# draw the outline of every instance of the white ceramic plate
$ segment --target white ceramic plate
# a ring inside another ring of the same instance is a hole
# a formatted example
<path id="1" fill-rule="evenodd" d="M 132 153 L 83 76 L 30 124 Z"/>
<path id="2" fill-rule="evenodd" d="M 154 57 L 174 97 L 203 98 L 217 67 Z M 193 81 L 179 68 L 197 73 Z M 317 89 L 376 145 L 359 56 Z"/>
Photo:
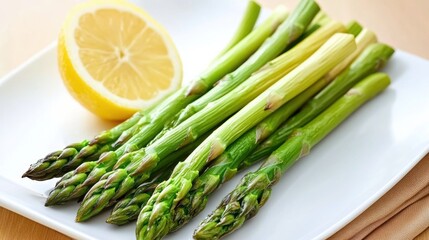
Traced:
<path id="1" fill-rule="evenodd" d="M 392 76 L 393 84 L 383 94 L 360 109 L 315 148 L 312 153 L 289 170 L 274 190 L 270 200 L 254 219 L 246 223 L 244 227 L 229 237 L 231 239 L 318 239 L 327 237 L 350 221 L 381 196 L 406 174 L 429 149 L 429 113 L 427 109 L 429 102 L 429 80 L 429 62 L 403 52 L 398 51 L 385 69 Z M 134 239 L 134 224 L 118 227 L 105 224 L 106 213 L 84 224 L 75 223 L 74 218 L 78 205 L 74 204 L 61 207 L 45 208 L 43 204 L 47 193 L 56 181 L 38 182 L 19 178 L 32 162 L 54 150 L 60 149 L 69 143 L 93 136 L 103 129 L 111 127 L 112 123 L 101 121 L 86 111 L 71 98 L 64 88 L 57 70 L 55 47 L 51 46 L 24 65 L 0 81 L 0 205 L 77 239 Z M 173 37 L 182 56 L 186 74 L 185 79 L 189 79 L 203 69 L 229 39 L 244 9 L 245 1 L 233 0 L 180 0 L 160 0 L 141 2 L 151 14 L 165 25 Z M 241 176 L 237 176 L 213 195 L 206 210 L 182 230 L 167 239 L 191 239 L 193 230 L 198 224 L 236 184 Z"/>

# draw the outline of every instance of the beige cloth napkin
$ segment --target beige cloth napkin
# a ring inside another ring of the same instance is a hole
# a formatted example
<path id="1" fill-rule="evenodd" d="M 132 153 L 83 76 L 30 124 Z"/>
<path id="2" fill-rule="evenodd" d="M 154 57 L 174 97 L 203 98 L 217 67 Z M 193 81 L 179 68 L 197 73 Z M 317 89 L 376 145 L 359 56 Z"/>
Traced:
<path id="1" fill-rule="evenodd" d="M 359 216 L 330 238 L 331 240 L 355 239 L 370 239 L 378 240 L 387 239 L 391 240 L 400 239 L 413 239 L 429 227 L 429 153 L 398 183 L 387 193 Z"/>

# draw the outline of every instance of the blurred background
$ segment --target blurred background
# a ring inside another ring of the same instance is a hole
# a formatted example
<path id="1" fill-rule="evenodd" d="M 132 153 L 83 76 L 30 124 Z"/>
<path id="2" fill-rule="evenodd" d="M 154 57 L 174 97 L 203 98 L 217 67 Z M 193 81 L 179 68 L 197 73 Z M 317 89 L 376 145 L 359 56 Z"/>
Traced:
<path id="1" fill-rule="evenodd" d="M 395 47 L 429 59 L 429 23 L 428 16 L 429 0 L 318 0 L 324 9 L 334 18 L 344 21 L 358 19 L 365 26 L 376 32 L 380 40 L 389 43 Z M 68 10 L 73 6 L 84 0 L 16 0 L 12 1 L 0 0 L 1 5 L 0 12 L 0 77 L 51 43 L 55 41 L 62 22 Z M 264 6 L 272 7 L 278 4 L 284 4 L 290 8 L 296 4 L 297 0 L 259 0 Z"/>

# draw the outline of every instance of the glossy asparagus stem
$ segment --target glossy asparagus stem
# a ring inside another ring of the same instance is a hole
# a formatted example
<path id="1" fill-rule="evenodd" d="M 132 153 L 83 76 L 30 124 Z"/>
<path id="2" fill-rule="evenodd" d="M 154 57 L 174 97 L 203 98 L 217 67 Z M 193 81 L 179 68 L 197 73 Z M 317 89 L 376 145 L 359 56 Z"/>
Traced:
<path id="1" fill-rule="evenodd" d="M 243 69 L 247 67 L 245 64 L 254 64 L 259 63 L 260 67 L 277 56 L 302 35 L 317 13 L 319 12 L 319 8 L 313 7 L 315 8 L 309 8 L 302 11 L 301 15 L 298 15 L 296 11 L 287 19 L 285 23 L 279 26 L 279 30 L 274 33 L 258 51 L 265 52 L 264 56 L 254 54 L 246 63 L 239 67 Z M 227 75 L 218 83 L 219 87 L 217 87 L 192 103 L 182 110 L 173 121 L 173 126 L 176 126 L 207 106 L 211 102 L 215 99 L 219 98 L 229 92 L 245 80 L 246 79 L 239 77 L 238 70 Z M 264 62 L 260 60 L 264 58 Z"/>
<path id="2" fill-rule="evenodd" d="M 322 43 L 324 42 L 327 37 L 331 35 L 336 31 L 342 30 L 341 25 L 337 23 L 331 23 L 330 25 L 325 27 L 321 29 L 317 32 L 310 38 L 300 44 L 292 53 L 300 49 L 307 49 L 308 46 L 313 46 L 314 42 L 317 40 Z M 132 215 L 139 212 L 144 205 L 145 204 L 130 204 L 126 207 L 127 211 L 123 211 L 118 207 L 118 211 L 114 211 L 115 218 L 120 219 L 127 219 L 129 215 Z M 268 123 L 284 117 L 294 111 L 292 106 L 290 109 L 286 106 L 284 106 L 275 113 L 280 112 L 280 114 L 274 114 L 270 116 L 271 120 L 268 120 L 266 124 L 272 124 Z M 322 79 L 324 80 L 319 80 L 316 84 L 307 90 L 303 97 L 301 97 L 301 100 L 292 100 L 295 101 L 302 101 L 302 98 L 316 91 L 325 85 L 326 79 Z M 130 196 L 126 197 L 126 204 L 120 204 L 125 205 L 129 203 L 140 203 L 142 198 L 138 195 L 133 198 Z M 281 113 L 283 108 L 285 113 Z M 138 209 L 138 205 L 142 206 Z M 342 62 L 339 66 L 344 64 Z M 334 75 L 332 73 L 327 75 Z M 146 204 L 146 198 L 144 198 L 145 202 Z M 287 58 L 287 55 L 283 56 Z M 273 125 L 272 127 L 269 129 L 273 129 Z M 115 224 L 119 224 L 114 222 L 113 222 Z M 262 124 L 260 127 L 262 128 Z M 338 69 L 338 67 L 335 68 Z"/>
<path id="3" fill-rule="evenodd" d="M 244 14 L 236 31 L 230 41 L 223 50 L 219 53 L 218 57 L 220 57 L 224 54 L 244 38 L 251 32 L 256 24 L 257 21 L 260 13 L 261 7 L 257 2 L 253 0 L 249 0 Z"/>
<path id="4" fill-rule="evenodd" d="M 121 197 L 128 191 L 148 178 L 149 178 L 156 166 L 164 164 L 163 158 L 173 151 L 193 141 L 223 120 L 237 111 L 282 76 L 286 72 L 304 60 L 310 49 L 306 49 L 283 62 L 272 65 L 268 64 L 239 86 L 205 108 L 178 126 L 168 131 L 159 139 L 140 151 L 136 151 L 121 159 L 115 166 L 116 170 L 108 174 L 88 191 L 76 216 L 76 221 L 84 221 L 97 214 L 109 204 L 109 202 Z M 287 45 L 291 41 L 287 40 L 303 31 L 320 8 L 310 0 L 305 0 L 307 4 L 281 24 L 273 35 L 261 47 L 254 55 L 234 72 L 234 76 L 250 75 L 254 66 L 260 65 L 259 61 L 266 61 L 279 54 Z"/>
<path id="5" fill-rule="evenodd" d="M 138 145 L 145 145 L 157 134 L 158 134 L 166 123 L 185 106 L 206 92 L 216 82 L 228 73 L 234 70 L 259 48 L 264 41 L 273 33 L 278 25 L 286 18 L 287 14 L 283 8 L 274 11 L 274 14 L 251 32 L 247 33 L 256 20 L 259 13 L 259 5 L 250 0 L 245 14 L 244 19 L 251 21 L 245 24 L 241 24 L 236 33 L 233 39 L 222 54 L 203 72 L 199 78 L 192 82 L 191 86 L 185 86 L 169 97 L 160 103 L 156 103 L 151 108 L 143 110 L 135 114 L 129 119 L 109 130 L 103 132 L 91 140 L 84 140 L 78 143 L 72 144 L 62 150 L 54 152 L 39 160 L 31 166 L 22 176 L 36 180 L 46 180 L 55 177 L 60 177 L 72 170 L 74 170 L 82 163 L 96 160 L 102 153 L 115 150 L 120 147 L 132 138 L 139 141 Z M 140 133 L 140 137 L 135 137 L 136 133 Z"/>
<path id="6" fill-rule="evenodd" d="M 222 57 L 216 60 L 207 71 L 202 74 L 199 79 L 195 81 L 188 86 L 181 89 L 163 101 L 151 110 L 147 121 L 140 131 L 132 136 L 127 142 L 115 151 L 106 152 L 101 155 L 98 161 L 91 161 L 81 164 L 76 170 L 69 172 L 63 176 L 49 196 L 46 202 L 47 206 L 52 205 L 61 204 L 74 199 L 78 199 L 85 195 L 92 186 L 105 174 L 111 171 L 113 167 L 124 154 L 137 150 L 144 146 L 157 134 L 161 131 L 165 123 L 181 109 L 202 94 L 222 76 L 234 69 L 237 61 L 235 58 L 241 59 L 249 54 L 247 47 L 252 52 L 255 46 L 261 46 L 260 41 L 264 39 L 283 21 L 286 16 L 283 7 L 275 11 L 267 20 L 231 49 Z M 250 75 L 252 71 L 247 69 L 243 74 Z M 253 67 L 252 70 L 257 70 Z"/>
<path id="7" fill-rule="evenodd" d="M 96 160 L 103 152 L 112 150 L 113 148 L 111 145 L 120 137 L 122 133 L 126 131 L 131 132 L 129 129 L 136 125 L 145 115 L 146 111 L 140 111 L 127 120 L 111 129 L 103 132 L 95 137 L 91 140 L 84 140 L 80 142 L 69 145 L 62 150 L 53 152 L 31 165 L 29 169 L 21 177 L 27 177 L 33 180 L 44 181 L 56 177 L 60 177 L 69 171 L 73 170 L 83 162 Z"/>
<path id="8" fill-rule="evenodd" d="M 172 169 L 166 171 L 152 180 L 144 183 L 139 186 L 134 190 L 127 195 L 116 204 L 106 222 L 112 224 L 119 225 L 123 225 L 136 220 L 141 209 L 147 202 L 155 189 L 159 183 L 169 178 L 171 173 Z"/>
<path id="9" fill-rule="evenodd" d="M 253 128 L 248 131 L 239 138 L 221 155 L 208 167 L 202 175 L 196 178 L 190 191 L 178 204 L 174 212 L 174 221 L 172 222 L 171 231 L 175 231 L 188 222 L 205 208 L 210 194 L 235 175 L 238 171 L 241 164 L 253 151 L 259 144 L 269 136 L 286 120 L 314 95 L 322 89 L 347 67 L 354 59 L 358 55 L 370 44 L 376 42 L 376 37 L 372 32 L 365 30 L 356 40 L 357 48 L 354 52 L 318 81 L 299 95 L 284 105 Z"/>
<path id="10" fill-rule="evenodd" d="M 389 77 L 385 74 L 381 73 L 376 73 L 363 80 L 351 89 L 331 106 L 310 122 L 303 127 L 294 131 L 290 138 L 274 152 L 270 156 L 257 171 L 246 174 L 236 188 L 229 194 L 225 197 L 217 209 L 207 218 L 206 218 L 196 230 L 194 234 L 194 239 L 218 239 L 236 230 L 243 225 L 245 221 L 255 216 L 260 208 L 266 203 L 271 193 L 273 185 L 280 180 L 285 171 L 299 159 L 309 153 L 310 149 L 320 141 L 363 104 L 368 101 L 381 92 L 389 85 L 390 81 Z"/>
<path id="11" fill-rule="evenodd" d="M 122 225 L 134 220 L 137 219 L 139 213 L 141 209 L 146 203 L 150 197 L 153 191 L 157 186 L 161 182 L 169 178 L 174 167 L 176 163 L 185 159 L 209 134 L 209 132 L 192 143 L 174 152 L 166 157 L 165 161 L 173 163 L 165 169 L 161 169 L 159 174 L 155 173 L 155 177 L 149 181 L 142 184 L 135 189 L 128 193 L 125 197 L 115 204 L 115 206 L 106 222 L 117 225 Z"/>
<path id="12" fill-rule="evenodd" d="M 299 112 L 286 122 L 273 134 L 259 146 L 243 164 L 247 166 L 252 165 L 255 161 L 259 161 L 267 156 L 277 148 L 284 142 L 294 129 L 305 124 L 310 121 L 342 95 L 359 80 L 381 69 L 394 53 L 394 49 L 385 44 L 380 43 L 376 43 L 367 47 L 351 65 L 346 71 L 341 74 L 328 86 L 304 106 Z"/>
<path id="13" fill-rule="evenodd" d="M 361 25 L 356 21 L 352 21 L 347 24 L 348 33 L 352 34 L 356 36 L 363 30 L 363 26 Z"/>
<path id="14" fill-rule="evenodd" d="M 136 234 L 138 239 L 159 239 L 168 233 L 173 220 L 172 213 L 180 200 L 187 194 L 192 187 L 192 183 L 207 164 L 223 153 L 226 148 L 241 135 L 276 110 L 309 87 L 338 64 L 356 49 L 356 45 L 353 36 L 349 34 L 336 34 L 309 58 L 257 97 L 229 119 L 212 133 L 187 159 L 176 166 L 170 179 L 160 184 L 155 190 L 152 196 L 140 214 L 137 223 Z"/>

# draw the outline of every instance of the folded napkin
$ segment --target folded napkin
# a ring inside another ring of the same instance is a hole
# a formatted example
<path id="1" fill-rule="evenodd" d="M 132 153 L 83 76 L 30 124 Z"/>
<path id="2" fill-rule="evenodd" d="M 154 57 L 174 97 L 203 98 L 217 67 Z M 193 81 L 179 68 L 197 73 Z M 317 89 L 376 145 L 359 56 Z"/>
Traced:
<path id="1" fill-rule="evenodd" d="M 398 239 L 413 239 L 429 227 L 429 153 L 398 183 L 388 192 L 359 216 L 330 238 L 331 240 L 355 239 L 371 239 L 378 240 L 387 239 L 391 240 Z"/>

